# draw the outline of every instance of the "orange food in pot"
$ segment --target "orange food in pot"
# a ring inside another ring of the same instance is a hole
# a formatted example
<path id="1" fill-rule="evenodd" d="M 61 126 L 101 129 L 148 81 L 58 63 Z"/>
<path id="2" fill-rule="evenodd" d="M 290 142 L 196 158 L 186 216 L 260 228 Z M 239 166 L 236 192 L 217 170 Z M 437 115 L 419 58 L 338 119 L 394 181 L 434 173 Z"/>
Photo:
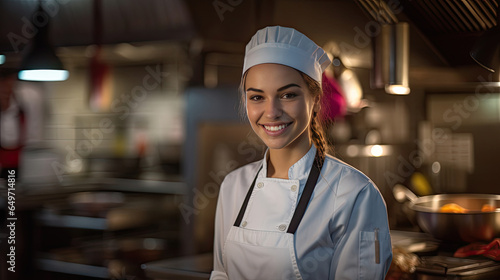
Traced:
<path id="1" fill-rule="evenodd" d="M 482 207 L 481 211 L 484 212 L 492 212 L 496 211 L 497 208 L 494 205 L 484 204 Z"/>
<path id="2" fill-rule="evenodd" d="M 469 210 L 460 206 L 460 205 L 454 203 L 450 203 L 442 206 L 439 211 L 441 212 L 448 213 L 467 213 Z"/>

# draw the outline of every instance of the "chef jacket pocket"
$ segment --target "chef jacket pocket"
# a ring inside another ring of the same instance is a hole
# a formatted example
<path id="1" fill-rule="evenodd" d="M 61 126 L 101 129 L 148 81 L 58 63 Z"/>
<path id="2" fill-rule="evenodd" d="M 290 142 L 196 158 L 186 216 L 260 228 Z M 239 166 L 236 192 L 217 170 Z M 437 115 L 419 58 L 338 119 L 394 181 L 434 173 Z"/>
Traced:
<path id="1" fill-rule="evenodd" d="M 385 264 L 386 260 L 386 256 L 384 254 L 385 246 L 386 235 L 389 233 L 381 231 L 377 229 L 372 230 L 374 231 L 361 231 L 359 236 L 360 240 L 359 247 L 359 279 L 368 279 L 370 280 L 377 279 L 377 276 L 384 275 Z"/>

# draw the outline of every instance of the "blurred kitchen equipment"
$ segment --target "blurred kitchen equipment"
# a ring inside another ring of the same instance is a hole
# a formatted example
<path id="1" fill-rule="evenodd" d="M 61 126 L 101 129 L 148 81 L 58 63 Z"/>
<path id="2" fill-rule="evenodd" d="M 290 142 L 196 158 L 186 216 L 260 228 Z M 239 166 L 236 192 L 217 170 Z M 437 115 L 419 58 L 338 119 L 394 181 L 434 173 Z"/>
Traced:
<path id="1" fill-rule="evenodd" d="M 125 195 L 120 192 L 81 192 L 73 194 L 69 197 L 70 206 L 75 209 L 76 213 L 81 215 L 98 216 L 105 216 L 105 215 L 109 209 L 122 205 L 125 201 Z"/>
<path id="2" fill-rule="evenodd" d="M 407 231 L 391 230 L 391 243 L 394 251 L 397 248 L 402 252 L 420 254 L 427 253 L 431 253 L 437 251 L 441 242 L 438 240 L 433 238 L 430 234 L 419 232 L 411 232 Z"/>
<path id="3" fill-rule="evenodd" d="M 393 256 L 392 265 L 396 266 L 401 272 L 407 273 L 411 273 L 415 272 L 416 268 L 416 266 L 420 264 L 420 260 L 417 255 L 407 251 L 399 247 L 394 247 L 393 250 Z"/>
<path id="4" fill-rule="evenodd" d="M 417 221 L 422 230 L 432 235 L 436 238 L 445 241 L 463 241 L 467 242 L 482 241 L 490 241 L 495 238 L 500 236 L 500 195 L 478 194 L 443 194 L 418 197 L 401 184 L 397 184 L 393 188 L 394 197 L 399 201 L 403 201 L 406 196 L 410 201 L 409 208 L 415 212 Z M 465 213 L 452 213 L 440 212 L 440 208 L 445 205 L 452 203 L 457 204 L 469 210 Z M 494 206 L 497 210 L 488 212 L 482 212 L 481 207 L 486 204 Z"/>
<path id="5" fill-rule="evenodd" d="M 62 171 L 58 166 L 64 166 L 63 163 L 65 163 L 59 153 L 53 149 L 46 147 L 27 146 L 22 151 L 20 157 L 20 168 L 19 181 L 23 183 L 23 188 L 30 189 L 37 187 L 51 187 L 60 185 L 62 181 Z"/>
<path id="6" fill-rule="evenodd" d="M 483 243 L 479 242 L 470 244 L 460 248 L 454 253 L 454 257 L 464 257 L 481 255 L 492 259 L 496 261 L 500 261 L 500 238 L 497 238 L 488 244 Z"/>
<path id="7" fill-rule="evenodd" d="M 196 280 L 207 279 L 209 278 L 213 263 L 213 254 L 211 253 L 188 256 L 177 258 L 173 258 L 147 263 L 142 265 L 142 269 L 144 270 L 147 277 L 159 280 L 167 279 L 188 280 Z"/>
<path id="8" fill-rule="evenodd" d="M 458 279 L 456 280 L 465 279 L 498 279 L 498 274 L 500 270 L 500 264 L 490 260 L 477 260 L 457 258 L 442 256 L 430 256 L 428 257 L 423 257 L 421 265 L 417 267 L 417 271 L 419 274 L 419 279 L 425 279 L 429 280 L 434 279 Z"/>
<path id="9" fill-rule="evenodd" d="M 164 256 L 167 249 L 167 244 L 165 240 L 157 238 L 124 238 L 116 240 L 118 244 L 119 250 L 119 255 L 122 259 L 136 263 L 143 263 L 152 261 L 157 260 L 161 257 Z"/>
<path id="10" fill-rule="evenodd" d="M 422 173 L 418 172 L 414 172 L 411 176 L 410 179 L 410 183 L 416 193 L 423 196 L 432 194 L 433 193 L 432 188 L 429 182 L 426 177 Z"/>

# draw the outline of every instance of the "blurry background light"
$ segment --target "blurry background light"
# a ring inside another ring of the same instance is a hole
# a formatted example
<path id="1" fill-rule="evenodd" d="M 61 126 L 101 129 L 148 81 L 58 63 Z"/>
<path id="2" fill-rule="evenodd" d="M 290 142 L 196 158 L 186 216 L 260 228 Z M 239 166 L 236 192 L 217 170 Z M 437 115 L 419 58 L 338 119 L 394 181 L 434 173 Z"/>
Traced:
<path id="1" fill-rule="evenodd" d="M 384 157 L 389 156 L 393 154 L 393 146 L 389 145 L 368 145 L 350 144 L 343 148 L 340 152 L 344 155 L 351 158 L 362 157 L 360 158 L 371 157 Z"/>
<path id="2" fill-rule="evenodd" d="M 433 162 L 432 165 L 432 172 L 436 174 L 440 172 L 441 170 L 441 165 L 440 163 L 436 161 L 437 162 Z"/>
<path id="3" fill-rule="evenodd" d="M 363 151 L 363 153 L 362 153 L 364 157 L 379 157 L 388 156 L 392 154 L 392 146 L 388 145 L 380 145 L 376 144 L 378 145 L 368 145 L 364 146 Z"/>
<path id="4" fill-rule="evenodd" d="M 43 69 L 39 69 L 35 70 L 26 70 L 20 71 L 19 75 L 19 79 L 29 81 L 63 81 L 67 79 L 69 75 L 68 71 L 66 70 Z"/>
<path id="5" fill-rule="evenodd" d="M 347 155 L 350 157 L 357 157 L 359 152 L 359 148 L 355 145 L 349 145 L 346 150 Z"/>
<path id="6" fill-rule="evenodd" d="M 371 148 L 371 155 L 375 157 L 379 157 L 382 156 L 384 151 L 383 150 L 382 146 L 378 145 L 373 145 Z"/>
<path id="7" fill-rule="evenodd" d="M 346 103 L 348 111 L 353 112 L 357 112 L 365 106 L 362 98 L 363 96 L 363 91 L 361 85 L 357 76 L 352 70 L 348 69 L 344 69 L 344 71 L 340 75 L 338 79 L 339 84 L 344 91 Z"/>
<path id="8" fill-rule="evenodd" d="M 356 113 L 368 106 L 367 100 L 363 99 L 363 89 L 360 81 L 355 71 L 346 65 L 344 61 L 348 60 L 349 52 L 342 54 L 342 49 L 335 41 L 329 41 L 323 46 L 332 62 L 332 66 L 326 69 L 325 74 L 327 75 L 331 74 L 332 79 L 334 80 L 334 84 L 337 84 L 341 90 L 340 92 L 344 101 L 343 107 L 346 107 L 347 113 Z"/>
<path id="9" fill-rule="evenodd" d="M 0 55 L 0 65 L 4 64 L 5 62 L 5 55 Z"/>
<path id="10" fill-rule="evenodd" d="M 406 95 L 410 93 L 410 88 L 406 86 L 400 85 L 386 85 L 385 89 L 386 93 L 397 95 Z"/>

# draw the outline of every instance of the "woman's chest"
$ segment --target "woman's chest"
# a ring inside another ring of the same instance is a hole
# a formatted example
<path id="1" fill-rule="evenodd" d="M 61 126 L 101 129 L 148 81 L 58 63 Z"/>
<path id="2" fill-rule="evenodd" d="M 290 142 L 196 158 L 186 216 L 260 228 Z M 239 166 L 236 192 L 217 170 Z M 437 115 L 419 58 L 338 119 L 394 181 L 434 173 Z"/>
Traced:
<path id="1" fill-rule="evenodd" d="M 282 232 L 286 231 L 294 213 L 297 207 L 301 190 L 299 180 L 288 180 L 269 178 L 257 178 L 246 207 L 241 226 L 252 230 L 273 231 Z"/>

